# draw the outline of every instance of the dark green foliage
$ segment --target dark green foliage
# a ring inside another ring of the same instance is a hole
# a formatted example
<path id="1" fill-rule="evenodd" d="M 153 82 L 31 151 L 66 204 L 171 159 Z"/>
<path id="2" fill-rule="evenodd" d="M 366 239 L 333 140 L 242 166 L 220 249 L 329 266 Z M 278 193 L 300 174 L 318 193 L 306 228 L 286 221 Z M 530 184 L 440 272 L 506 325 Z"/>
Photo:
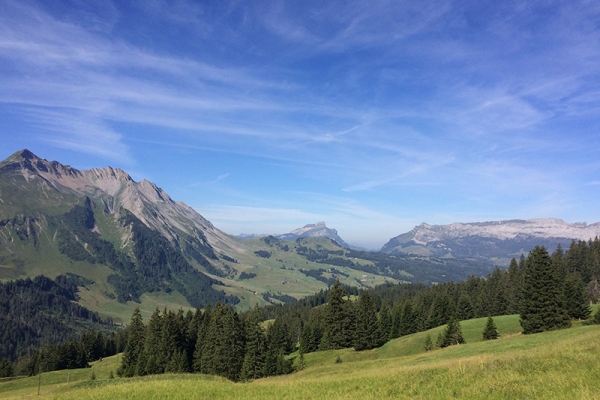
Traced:
<path id="1" fill-rule="evenodd" d="M 390 313 L 390 310 L 387 304 L 383 304 L 380 309 L 379 322 L 379 328 L 380 336 L 378 346 L 385 344 L 389 340 L 391 336 L 392 324 L 392 317 Z"/>
<path id="2" fill-rule="evenodd" d="M 448 295 L 441 293 L 435 297 L 430 309 L 428 325 L 430 329 L 445 324 L 455 315 L 455 308 L 452 301 Z"/>
<path id="3" fill-rule="evenodd" d="M 562 282 L 559 281 L 559 272 L 553 264 L 545 248 L 536 246 L 530 253 L 524 268 L 523 287 L 520 310 L 520 320 L 524 334 L 534 333 L 569 327 L 571 323 L 565 306 Z"/>
<path id="4" fill-rule="evenodd" d="M 240 274 L 239 278 L 240 280 L 247 279 L 251 279 L 257 276 L 257 274 L 255 273 L 247 273 L 244 271 Z"/>
<path id="5" fill-rule="evenodd" d="M 433 348 L 433 343 L 430 335 L 428 334 L 426 337 L 424 346 L 424 350 L 427 352 L 431 351 Z"/>
<path id="6" fill-rule="evenodd" d="M 593 323 L 596 324 L 600 324 L 600 310 L 598 310 L 595 314 L 593 319 L 592 320 Z"/>
<path id="7" fill-rule="evenodd" d="M 356 328 L 354 332 L 354 346 L 355 350 L 359 351 L 371 349 L 380 346 L 381 334 L 378 324 L 377 316 L 373 299 L 369 291 L 363 291 L 360 296 L 358 302 L 358 306 L 356 312 Z"/>
<path id="8" fill-rule="evenodd" d="M 568 314 L 571 319 L 586 320 L 590 317 L 591 311 L 589 301 L 583 281 L 578 273 L 569 273 L 564 279 L 564 292 L 565 304 Z"/>
<path id="9" fill-rule="evenodd" d="M 499 338 L 499 334 L 496 326 L 491 316 L 489 316 L 487 320 L 486 325 L 482 334 L 483 340 L 492 340 L 497 339 Z"/>
<path id="10" fill-rule="evenodd" d="M 453 345 L 457 345 L 466 343 L 462 335 L 462 332 L 459 321 L 455 318 L 452 318 L 448 323 L 442 337 L 442 340 L 439 347 L 447 347 Z"/>
<path id="11" fill-rule="evenodd" d="M 457 310 L 456 311 L 458 320 L 465 320 L 472 319 L 475 315 L 475 309 L 472 302 L 470 296 L 463 292 L 460 296 L 457 306 Z"/>
<path id="12" fill-rule="evenodd" d="M 355 319 L 352 305 L 349 301 L 344 300 L 345 292 L 337 279 L 329 292 L 329 300 L 326 307 L 325 320 L 325 330 L 321 344 L 321 349 L 339 349 L 353 346 Z"/>
<path id="13" fill-rule="evenodd" d="M 91 327 L 108 331 L 115 329 L 110 320 L 106 321 L 101 320 L 98 314 L 76 304 L 77 296 L 76 276 L 58 276 L 55 281 L 40 275 L 32 279 L 17 280 L 0 284 L 0 358 L 8 358 L 15 361 L 19 356 L 25 355 L 29 348 L 39 348 L 43 341 L 51 341 L 55 343 L 63 342 L 71 336 L 76 336 Z"/>
<path id="14" fill-rule="evenodd" d="M 257 304 L 245 324 L 246 328 L 246 346 L 244 359 L 241 372 L 241 380 L 251 380 L 261 378 L 264 374 L 265 364 L 266 340 L 263 330 L 260 325 L 260 312 Z"/>
<path id="15" fill-rule="evenodd" d="M 265 250 L 259 250 L 254 252 L 257 256 L 264 258 L 270 258 L 272 254 L 269 252 Z"/>
<path id="16" fill-rule="evenodd" d="M 127 344 L 123 353 L 122 362 L 117 371 L 117 375 L 127 377 L 133 376 L 138 368 L 138 360 L 144 349 L 145 337 L 146 331 L 139 308 L 136 308 L 133 313 L 131 322 L 129 328 L 129 334 Z"/>
<path id="17" fill-rule="evenodd" d="M 14 368 L 12 363 L 8 358 L 4 358 L 0 363 L 0 378 L 3 378 L 10 377 L 14 376 Z"/>

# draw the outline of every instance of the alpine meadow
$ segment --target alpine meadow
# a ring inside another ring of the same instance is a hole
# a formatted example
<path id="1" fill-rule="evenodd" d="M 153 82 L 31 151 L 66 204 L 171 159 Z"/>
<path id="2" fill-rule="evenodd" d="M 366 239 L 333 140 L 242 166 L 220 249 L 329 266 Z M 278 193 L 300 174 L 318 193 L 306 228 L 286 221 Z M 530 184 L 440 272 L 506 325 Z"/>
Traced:
<path id="1" fill-rule="evenodd" d="M 151 2 L 3 0 L 0 4 L 0 385 L 0 398 L 88 399 L 600 399 L 600 167 L 599 160 L 600 6 L 587 0 L 530 2 L 424 1 L 235 2 L 157 1 Z"/>

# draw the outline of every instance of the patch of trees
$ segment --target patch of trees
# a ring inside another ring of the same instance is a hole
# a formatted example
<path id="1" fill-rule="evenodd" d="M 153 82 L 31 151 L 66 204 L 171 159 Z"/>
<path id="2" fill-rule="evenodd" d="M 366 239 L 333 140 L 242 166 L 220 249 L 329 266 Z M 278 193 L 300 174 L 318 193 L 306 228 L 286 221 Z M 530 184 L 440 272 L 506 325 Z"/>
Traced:
<path id="1" fill-rule="evenodd" d="M 92 327 L 104 331 L 110 331 L 115 329 L 110 319 L 102 320 L 97 313 L 91 311 L 75 303 L 77 299 L 77 287 L 84 279 L 73 275 L 57 277 L 55 281 L 43 276 L 12 281 L 0 284 L 0 359 L 7 359 L 13 361 L 30 353 L 41 346 L 43 342 L 54 343 L 62 343 L 70 337 L 76 337 L 82 330 Z"/>
<path id="2" fill-rule="evenodd" d="M 204 311 L 197 309 L 195 313 L 180 311 L 176 313 L 165 309 L 162 313 L 157 309 L 145 326 L 138 308 L 132 316 L 128 341 L 124 351 L 122 364 L 117 371 L 117 375 L 127 377 L 151 374 L 195 372 L 222 376 L 235 381 L 253 379 L 292 372 L 292 361 L 285 358 L 293 349 L 293 344 L 286 324 L 277 319 L 265 332 L 260 325 L 260 313 L 257 308 L 244 320 L 228 306 L 217 303 L 214 308 L 208 305 Z"/>
<path id="3" fill-rule="evenodd" d="M 258 257 L 265 258 L 270 258 L 272 254 L 271 252 L 264 250 L 259 250 L 254 252 Z"/>
<path id="4" fill-rule="evenodd" d="M 65 341 L 54 343 L 45 341 L 39 349 L 31 349 L 14 363 L 5 358 L 0 364 L 0 377 L 21 376 L 31 376 L 43 372 L 67 369 L 87 368 L 88 362 L 111 356 L 123 351 L 127 340 L 128 329 L 124 329 L 118 332 L 112 332 L 107 335 L 102 332 L 91 329 L 82 334 L 78 340 L 71 336 Z"/>
<path id="5" fill-rule="evenodd" d="M 326 284 L 328 287 L 333 285 L 335 283 L 336 279 L 331 277 L 326 277 L 322 274 L 327 272 L 326 270 L 320 268 L 320 269 L 316 270 L 310 269 L 307 270 L 303 269 L 298 270 L 305 275 L 313 278 Z"/>
<path id="6" fill-rule="evenodd" d="M 271 298 L 276 299 L 284 303 L 286 303 L 295 302 L 297 299 L 289 295 L 280 293 L 274 293 L 268 292 L 263 294 L 263 299 L 268 302 L 271 303 Z"/>
<path id="7" fill-rule="evenodd" d="M 239 278 L 240 280 L 247 279 L 251 279 L 257 276 L 257 274 L 255 273 L 248 273 L 244 271 L 240 274 Z"/>

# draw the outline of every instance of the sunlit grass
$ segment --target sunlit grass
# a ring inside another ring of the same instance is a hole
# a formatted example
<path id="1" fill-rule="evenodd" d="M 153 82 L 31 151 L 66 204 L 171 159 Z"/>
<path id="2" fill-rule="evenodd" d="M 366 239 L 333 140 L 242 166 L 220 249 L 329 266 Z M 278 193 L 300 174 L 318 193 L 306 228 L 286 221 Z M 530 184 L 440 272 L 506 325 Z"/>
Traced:
<path id="1" fill-rule="evenodd" d="M 111 362 L 116 368 L 116 358 L 104 359 L 104 365 L 95 364 L 96 380 L 90 381 L 91 369 L 71 371 L 71 385 L 66 385 L 66 370 L 42 375 L 42 395 L 49 398 L 80 399 L 90 398 L 99 399 L 127 398 L 132 399 L 185 399 L 189 398 L 238 399 L 339 399 L 414 398 L 418 399 L 447 398 L 476 398 L 497 399 L 512 398 L 591 399 L 600 398 L 597 388 L 600 377 L 600 327 L 574 324 L 573 328 L 533 335 L 521 335 L 517 315 L 494 318 L 503 337 L 494 341 L 482 341 L 479 337 L 485 324 L 485 318 L 461 322 L 468 344 L 427 352 L 423 350 L 424 339 L 427 334 L 435 335 L 442 327 L 394 340 L 379 349 L 365 352 L 356 352 L 350 349 L 306 354 L 306 369 L 288 376 L 268 378 L 248 383 L 234 383 L 221 378 L 190 374 L 107 380 Z M 37 395 L 37 376 L 18 382 L 0 384 L 0 397 L 24 397 Z M 343 363 L 334 362 L 339 355 Z"/>

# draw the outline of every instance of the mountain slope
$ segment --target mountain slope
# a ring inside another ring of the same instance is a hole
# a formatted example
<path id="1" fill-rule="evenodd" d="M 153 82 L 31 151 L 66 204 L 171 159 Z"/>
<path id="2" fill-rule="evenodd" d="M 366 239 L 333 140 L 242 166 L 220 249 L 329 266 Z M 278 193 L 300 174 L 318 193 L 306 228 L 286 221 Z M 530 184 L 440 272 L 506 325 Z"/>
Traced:
<path id="1" fill-rule="evenodd" d="M 182 203 L 173 201 L 168 194 L 149 181 L 135 182 L 125 171 L 108 167 L 100 169 L 80 170 L 38 157 L 27 150 L 21 150 L 0 163 L 0 280 L 5 280 L 45 275 L 52 278 L 62 274 L 72 274 L 85 277 L 87 284 L 81 288 L 79 302 L 92 310 L 119 320 L 128 320 L 134 307 L 140 306 L 146 316 L 156 307 L 191 307 L 217 301 L 237 304 L 238 308 L 250 308 L 256 303 L 265 304 L 299 298 L 323 289 L 337 274 L 330 271 L 332 265 L 307 259 L 309 252 L 325 248 L 343 253 L 342 248 L 323 238 L 303 238 L 304 242 L 271 242 L 269 238 L 242 241 L 224 234 L 193 209 Z M 354 268 L 347 268 L 340 278 L 345 284 L 371 286 L 385 282 L 385 274 L 374 271 L 367 280 L 361 281 L 363 272 L 357 263 Z M 294 251 L 298 247 L 307 251 Z"/>
<path id="2" fill-rule="evenodd" d="M 588 240 L 600 235 L 600 223 L 591 224 L 581 223 L 569 224 L 559 219 L 531 219 L 529 220 L 515 220 L 474 223 L 455 223 L 448 225 L 430 225 L 423 223 L 410 231 L 393 238 L 382 247 L 381 251 L 390 254 L 411 253 L 426 256 L 468 258 L 487 260 L 509 260 L 513 257 L 517 257 L 522 253 L 526 253 L 536 245 L 545 245 L 550 251 L 554 250 L 559 243 L 566 249 L 572 240 Z"/>

